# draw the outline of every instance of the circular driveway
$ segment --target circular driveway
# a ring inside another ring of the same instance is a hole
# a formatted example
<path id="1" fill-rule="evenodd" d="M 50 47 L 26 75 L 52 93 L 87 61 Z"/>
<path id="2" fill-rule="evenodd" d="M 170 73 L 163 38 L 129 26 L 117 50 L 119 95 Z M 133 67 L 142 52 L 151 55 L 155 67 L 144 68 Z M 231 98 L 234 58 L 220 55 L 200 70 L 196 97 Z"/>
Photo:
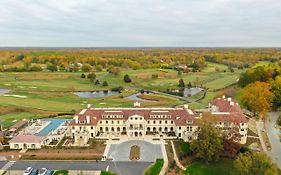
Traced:
<path id="1" fill-rule="evenodd" d="M 119 144 L 111 144 L 107 156 L 108 158 L 112 158 L 114 162 L 115 161 L 131 161 L 129 158 L 130 154 L 130 150 L 133 145 L 136 145 L 140 147 L 140 159 L 137 161 L 153 162 L 157 159 L 159 158 L 163 158 L 161 147 L 161 145 L 159 144 L 153 144 L 149 142 L 137 140 L 129 140 L 131 141 L 126 141 Z"/>

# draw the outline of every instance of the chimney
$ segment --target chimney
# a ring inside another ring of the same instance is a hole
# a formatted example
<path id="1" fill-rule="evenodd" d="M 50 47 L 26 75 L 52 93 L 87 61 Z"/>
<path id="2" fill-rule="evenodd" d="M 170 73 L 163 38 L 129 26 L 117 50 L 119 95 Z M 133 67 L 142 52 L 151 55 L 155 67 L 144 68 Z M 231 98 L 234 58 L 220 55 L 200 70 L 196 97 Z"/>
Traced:
<path id="1" fill-rule="evenodd" d="M 74 119 L 76 124 L 78 124 L 78 116 L 75 116 Z"/>
<path id="2" fill-rule="evenodd" d="M 234 102 L 232 101 L 230 101 L 230 106 L 233 106 L 234 104 Z"/>
<path id="3" fill-rule="evenodd" d="M 86 116 L 86 123 L 89 124 L 90 122 L 90 116 Z"/>
<path id="4" fill-rule="evenodd" d="M 189 105 L 188 104 L 184 104 L 184 108 L 187 109 L 189 108 Z"/>
<path id="5" fill-rule="evenodd" d="M 91 106 L 91 104 L 87 104 L 87 108 L 90 108 Z"/>
<path id="6" fill-rule="evenodd" d="M 231 102 L 231 98 L 229 98 L 231 97 L 227 98 L 227 101 Z"/>
<path id="7" fill-rule="evenodd" d="M 222 98 L 225 99 L 225 96 L 223 94 Z"/>
<path id="8" fill-rule="evenodd" d="M 134 107 L 140 107 L 140 102 L 134 102 Z"/>

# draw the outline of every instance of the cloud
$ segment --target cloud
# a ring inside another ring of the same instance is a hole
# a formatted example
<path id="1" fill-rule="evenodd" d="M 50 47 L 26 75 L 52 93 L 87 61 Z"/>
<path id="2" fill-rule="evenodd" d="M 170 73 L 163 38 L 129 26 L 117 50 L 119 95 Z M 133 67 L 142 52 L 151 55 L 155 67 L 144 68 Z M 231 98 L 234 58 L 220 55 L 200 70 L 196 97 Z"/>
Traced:
<path id="1" fill-rule="evenodd" d="M 281 20 L 279 19 L 281 15 L 281 1 L 277 0 L 178 0 L 171 1 L 167 0 L 96 0 L 26 0 L 0 0 L 0 46 L 64 46 L 75 47 L 122 46 L 185 46 L 190 47 L 201 46 L 281 46 Z"/>

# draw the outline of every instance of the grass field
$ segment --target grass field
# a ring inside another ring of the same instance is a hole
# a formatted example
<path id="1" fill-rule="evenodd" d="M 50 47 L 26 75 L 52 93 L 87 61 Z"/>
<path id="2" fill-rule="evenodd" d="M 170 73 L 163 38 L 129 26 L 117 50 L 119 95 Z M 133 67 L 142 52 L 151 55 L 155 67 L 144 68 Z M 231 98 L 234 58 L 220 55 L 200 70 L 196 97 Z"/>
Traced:
<path id="1" fill-rule="evenodd" d="M 232 160 L 221 160 L 221 161 L 214 163 L 206 164 L 199 162 L 194 163 L 184 171 L 184 174 L 189 175 L 231 175 L 233 172 L 232 166 L 233 162 Z"/>
<path id="2" fill-rule="evenodd" d="M 160 172 L 164 163 L 164 160 L 162 159 L 157 159 L 155 163 L 145 171 L 144 175 L 158 175 Z"/>
<path id="3" fill-rule="evenodd" d="M 177 89 L 179 79 L 183 78 L 186 84 L 190 82 L 194 85 L 201 85 L 208 88 L 207 96 L 200 101 L 191 103 L 190 108 L 204 108 L 212 98 L 216 96 L 217 90 L 223 88 L 236 82 L 241 71 L 237 69 L 233 72 L 229 72 L 226 66 L 218 64 L 211 63 L 201 72 L 193 72 L 185 73 L 179 76 L 175 70 L 160 69 L 130 70 L 122 70 L 119 76 L 115 76 L 106 72 L 97 72 L 96 75 L 100 82 L 107 81 L 109 85 L 107 88 L 100 85 L 95 85 L 86 78 L 80 78 L 81 73 L 51 72 L 42 72 L 0 73 L 0 88 L 11 90 L 8 96 L 0 96 L 0 108 L 8 107 L 19 108 L 24 108 L 25 110 L 23 114 L 12 111 L 2 113 L 1 119 L 5 126 L 9 126 L 14 121 L 21 118 L 31 118 L 44 114 L 76 111 L 85 107 L 89 103 L 96 107 L 131 107 L 133 104 L 133 100 L 126 99 L 125 97 L 135 93 L 137 89 L 146 89 L 160 91 L 164 91 L 167 89 Z M 176 106 L 185 103 L 177 98 L 169 96 L 148 94 L 142 96 L 147 99 L 156 99 L 152 102 L 140 102 L 143 107 L 161 106 Z M 119 86 L 123 86 L 126 90 L 119 94 L 110 97 L 88 98 L 81 98 L 72 93 L 76 91 L 90 91 L 110 89 Z M 125 74 L 129 75 L 133 81 L 132 83 L 125 83 L 122 78 Z M 204 95 L 200 93 L 195 97 L 191 97 L 190 100 L 193 101 Z M 152 74 L 157 74 L 159 78 L 152 78 Z M 216 70 L 217 67 L 220 71 Z"/>

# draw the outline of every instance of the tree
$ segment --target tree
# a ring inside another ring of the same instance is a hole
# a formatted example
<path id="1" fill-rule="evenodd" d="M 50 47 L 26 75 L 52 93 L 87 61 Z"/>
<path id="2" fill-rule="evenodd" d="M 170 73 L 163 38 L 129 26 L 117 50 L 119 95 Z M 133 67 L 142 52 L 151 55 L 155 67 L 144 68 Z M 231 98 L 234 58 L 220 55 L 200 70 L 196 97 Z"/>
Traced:
<path id="1" fill-rule="evenodd" d="M 132 81 L 130 78 L 128 74 L 127 73 L 124 77 L 124 82 L 129 83 Z"/>
<path id="2" fill-rule="evenodd" d="M 179 85 L 177 86 L 181 87 L 185 87 L 185 84 L 183 79 L 181 78 L 179 81 Z"/>
<path id="3" fill-rule="evenodd" d="M 109 69 L 109 73 L 110 73 L 116 76 L 119 75 L 120 71 L 121 70 L 117 67 L 112 67 Z"/>
<path id="4" fill-rule="evenodd" d="M 192 86 L 191 82 L 189 82 L 187 86 L 189 88 L 193 87 Z"/>
<path id="5" fill-rule="evenodd" d="M 95 85 L 99 85 L 100 83 L 98 79 L 95 81 Z"/>
<path id="6" fill-rule="evenodd" d="M 268 156 L 264 153 L 259 153 L 251 151 L 244 153 L 239 155 L 235 161 L 234 162 L 234 168 L 237 174 L 244 175 L 277 175 L 279 171 L 277 165 L 273 163 L 272 162 Z"/>
<path id="7" fill-rule="evenodd" d="M 281 106 L 281 76 L 277 76 L 275 79 L 275 80 L 270 81 L 271 88 L 271 92 L 272 91 L 274 95 L 273 104 L 276 108 L 277 107 Z"/>
<path id="8" fill-rule="evenodd" d="M 270 91 L 270 87 L 268 83 L 262 82 L 256 82 L 246 86 L 242 91 L 242 96 L 241 98 L 242 102 L 245 106 L 246 107 L 253 112 L 255 116 L 259 116 L 259 117 L 263 118 L 265 117 L 267 112 L 271 110 L 271 104 L 273 100 L 274 96 L 274 94 Z"/>
<path id="9" fill-rule="evenodd" d="M 92 70 L 92 66 L 88 64 L 83 64 L 81 69 L 82 69 L 83 72 L 90 72 Z"/>
<path id="10" fill-rule="evenodd" d="M 222 151 L 223 147 L 222 138 L 219 130 L 217 129 L 208 122 L 204 122 L 200 129 L 198 133 L 198 138 L 195 140 L 193 140 L 190 146 L 192 146 L 190 148 L 197 158 L 204 160 L 205 162 L 216 161 L 217 161 L 219 157 L 219 153 Z"/>
<path id="11" fill-rule="evenodd" d="M 109 85 L 108 84 L 107 81 L 104 81 L 102 85 L 103 86 L 105 87 Z"/>
<path id="12" fill-rule="evenodd" d="M 233 158 L 237 155 L 241 147 L 240 144 L 232 139 L 224 138 L 223 141 L 223 150 L 222 155 L 226 157 Z"/>
<path id="13" fill-rule="evenodd" d="M 86 77 L 84 73 L 82 73 L 81 76 L 81 78 L 85 78 Z"/>
<path id="14" fill-rule="evenodd" d="M 38 66 L 34 65 L 36 66 L 31 66 L 29 71 L 34 72 L 39 72 L 43 70 L 40 66 Z"/>
<path id="15" fill-rule="evenodd" d="M 87 76 L 88 79 L 95 80 L 96 78 L 96 74 L 94 73 L 89 73 Z"/>
<path id="16" fill-rule="evenodd" d="M 180 70 L 179 69 L 177 73 L 179 77 L 180 76 L 182 75 L 182 71 Z"/>
<path id="17" fill-rule="evenodd" d="M 52 72 L 54 72 L 58 70 L 57 66 L 53 64 L 48 64 L 47 67 L 48 70 Z"/>

